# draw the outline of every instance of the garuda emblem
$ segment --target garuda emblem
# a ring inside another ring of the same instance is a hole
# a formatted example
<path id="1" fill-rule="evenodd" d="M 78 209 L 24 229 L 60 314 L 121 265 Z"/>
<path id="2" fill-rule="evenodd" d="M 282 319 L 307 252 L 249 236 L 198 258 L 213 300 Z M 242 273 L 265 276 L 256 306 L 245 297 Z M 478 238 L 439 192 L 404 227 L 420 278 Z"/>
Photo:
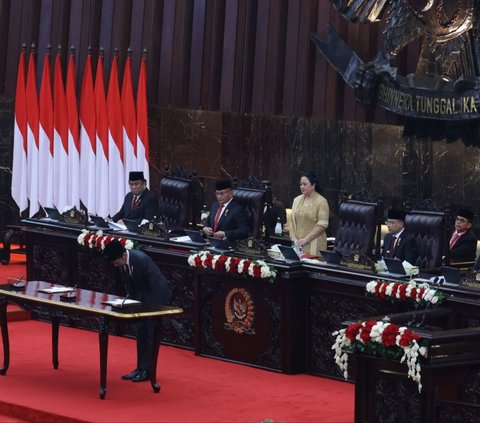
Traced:
<path id="1" fill-rule="evenodd" d="M 479 0 L 331 0 L 335 8 L 346 19 L 355 23 L 369 23 L 381 20 L 386 15 L 383 45 L 372 61 L 365 64 L 332 27 L 328 26 L 328 39 L 324 40 L 316 34 L 311 34 L 312 40 L 331 65 L 339 72 L 347 83 L 354 88 L 357 100 L 369 107 L 379 105 L 400 114 L 416 117 L 450 120 L 480 119 L 479 75 L 480 63 Z M 397 68 L 397 56 L 404 47 L 417 40 L 422 41 L 415 75 L 400 75 Z"/>

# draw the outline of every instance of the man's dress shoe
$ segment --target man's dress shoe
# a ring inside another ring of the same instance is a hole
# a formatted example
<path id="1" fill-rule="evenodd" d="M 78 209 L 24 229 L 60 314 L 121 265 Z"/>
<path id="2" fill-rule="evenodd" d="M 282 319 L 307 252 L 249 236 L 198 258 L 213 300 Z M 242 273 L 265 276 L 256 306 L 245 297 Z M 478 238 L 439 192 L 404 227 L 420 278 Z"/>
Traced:
<path id="1" fill-rule="evenodd" d="M 146 370 L 139 370 L 135 377 L 133 379 L 132 377 L 132 382 L 139 382 L 146 381 L 150 380 L 150 376 L 148 371 Z"/>
<path id="2" fill-rule="evenodd" d="M 135 369 L 135 370 L 128 374 L 122 376 L 121 378 L 124 380 L 132 380 L 137 376 L 140 371 L 139 369 Z"/>

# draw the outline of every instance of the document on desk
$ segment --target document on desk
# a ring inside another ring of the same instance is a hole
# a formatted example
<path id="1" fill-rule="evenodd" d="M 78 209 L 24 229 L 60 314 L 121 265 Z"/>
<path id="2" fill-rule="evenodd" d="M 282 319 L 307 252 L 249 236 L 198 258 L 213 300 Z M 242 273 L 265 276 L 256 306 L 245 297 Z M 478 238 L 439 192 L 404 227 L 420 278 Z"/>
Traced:
<path id="1" fill-rule="evenodd" d="M 119 298 L 119 299 L 104 301 L 101 303 L 103 304 L 117 307 L 131 305 L 136 304 L 140 304 L 141 302 L 136 300 L 130 299 L 125 299 Z"/>
<path id="2" fill-rule="evenodd" d="M 46 288 L 38 289 L 38 292 L 49 294 L 66 293 L 74 291 L 74 288 L 66 287 L 52 287 L 50 288 Z"/>

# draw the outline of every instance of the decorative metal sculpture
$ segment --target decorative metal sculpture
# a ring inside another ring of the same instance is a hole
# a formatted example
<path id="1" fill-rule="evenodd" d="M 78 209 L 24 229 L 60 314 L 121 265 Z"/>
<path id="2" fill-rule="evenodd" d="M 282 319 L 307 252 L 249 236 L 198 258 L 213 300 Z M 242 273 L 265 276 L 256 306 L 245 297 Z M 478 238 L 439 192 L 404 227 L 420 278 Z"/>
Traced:
<path id="1" fill-rule="evenodd" d="M 388 9 L 382 49 L 370 63 L 364 63 L 339 36 L 332 27 L 328 26 L 328 38 L 326 42 L 316 34 L 311 34 L 312 40 L 332 66 L 337 70 L 348 84 L 354 88 L 357 100 L 370 107 L 378 105 L 394 112 L 407 116 L 447 120 L 471 120 L 480 118 L 479 74 L 480 70 L 479 18 L 480 4 L 478 0 L 331 0 L 338 13 L 351 22 L 367 23 L 378 21 Z M 421 50 L 415 75 L 400 75 L 396 65 L 397 55 L 405 46 L 421 38 Z"/>

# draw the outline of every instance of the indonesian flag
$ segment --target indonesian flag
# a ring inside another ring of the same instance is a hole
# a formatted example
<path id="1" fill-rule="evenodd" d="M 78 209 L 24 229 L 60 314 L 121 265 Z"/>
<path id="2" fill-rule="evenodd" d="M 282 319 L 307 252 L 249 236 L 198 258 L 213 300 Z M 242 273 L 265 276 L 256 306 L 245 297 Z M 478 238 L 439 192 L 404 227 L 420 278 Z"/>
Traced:
<path id="1" fill-rule="evenodd" d="M 146 62 L 145 57 L 142 57 L 137 90 L 137 102 L 136 106 L 137 112 L 137 143 L 136 147 L 137 155 L 137 171 L 144 171 L 144 176 L 148 183 L 150 182 L 149 175 L 149 148 L 148 125 L 147 91 Z"/>
<path id="2" fill-rule="evenodd" d="M 35 76 L 36 76 L 36 66 L 33 52 L 31 52 L 28 67 L 26 89 L 27 129 L 27 169 L 28 167 L 27 180 L 28 195 L 30 202 L 29 216 L 32 217 L 38 212 L 39 208 L 38 196 L 39 178 L 39 121 L 38 98 Z"/>
<path id="3" fill-rule="evenodd" d="M 69 184 L 68 199 L 69 205 L 75 206 L 79 209 L 80 191 L 80 146 L 79 135 L 78 114 L 76 93 L 74 56 L 73 51 L 69 57 L 66 85 L 66 97 L 68 120 L 68 178 Z"/>
<path id="4" fill-rule="evenodd" d="M 107 103 L 108 109 L 108 137 L 109 159 L 109 180 L 111 181 L 109 194 L 109 206 L 110 214 L 112 215 L 118 212 L 122 206 L 125 194 L 125 178 L 123 156 L 123 128 L 121 102 L 118 79 L 118 57 L 114 56 L 111 69 L 109 82 Z"/>
<path id="5" fill-rule="evenodd" d="M 50 53 L 45 55 L 39 101 L 40 105 L 39 112 L 40 125 L 39 132 L 39 169 L 41 176 L 41 182 L 39 185 L 39 202 L 44 207 L 53 207 L 54 202 L 53 191 L 53 160 L 54 118 L 52 92 L 50 72 Z"/>
<path id="6" fill-rule="evenodd" d="M 64 87 L 61 65 L 60 61 L 61 53 L 57 53 L 54 71 L 54 204 L 61 213 L 68 205 L 68 187 L 69 183 L 68 178 L 68 123 L 67 106 Z"/>
<path id="7" fill-rule="evenodd" d="M 28 207 L 27 184 L 27 115 L 26 106 L 25 83 L 25 55 L 23 51 L 20 54 L 17 77 L 15 100 L 15 120 L 14 129 L 13 152 L 12 174 L 11 187 L 12 197 L 19 207 L 20 213 Z"/>
<path id="8" fill-rule="evenodd" d="M 101 216 L 105 217 L 109 215 L 109 169 L 108 130 L 108 126 L 107 107 L 105 94 L 104 75 L 103 56 L 99 56 L 98 60 L 94 91 L 95 95 L 96 131 L 96 213 Z M 116 185 L 124 186 L 118 180 Z"/>
<path id="9" fill-rule="evenodd" d="M 97 214 L 95 197 L 96 191 L 96 170 L 95 165 L 96 157 L 96 130 L 95 113 L 91 112 L 95 110 L 95 101 L 92 74 L 91 60 L 91 54 L 89 53 L 86 59 L 82 85 L 80 108 L 80 173 L 82 176 L 80 180 L 80 199 L 91 214 Z"/>
<path id="10" fill-rule="evenodd" d="M 136 137 L 136 118 L 135 103 L 133 93 L 131 69 L 131 56 L 129 55 L 126 60 L 125 68 L 122 87 L 121 100 L 123 120 L 124 162 L 125 176 L 125 189 L 127 193 L 129 191 L 128 178 L 128 172 L 137 170 L 136 149 L 137 140 Z"/>

